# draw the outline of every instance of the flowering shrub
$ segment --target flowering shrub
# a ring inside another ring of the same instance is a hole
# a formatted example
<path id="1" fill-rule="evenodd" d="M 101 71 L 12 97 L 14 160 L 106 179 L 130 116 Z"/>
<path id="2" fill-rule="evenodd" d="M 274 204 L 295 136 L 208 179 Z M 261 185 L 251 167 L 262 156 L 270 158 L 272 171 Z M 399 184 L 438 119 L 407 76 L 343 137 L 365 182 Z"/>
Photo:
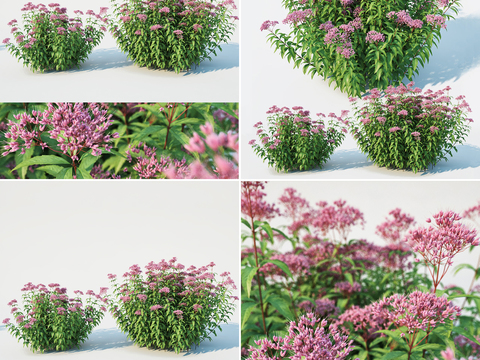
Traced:
<path id="1" fill-rule="evenodd" d="M 15 18 L 8 23 L 12 28 L 11 33 L 16 43 L 10 42 L 10 38 L 5 38 L 3 42 L 11 54 L 22 61 L 34 71 L 58 70 L 67 70 L 84 62 L 95 46 L 99 44 L 103 37 L 108 23 L 106 12 L 108 8 L 102 7 L 97 15 L 91 9 L 86 12 L 87 20 L 82 19 L 83 12 L 79 10 L 74 11 L 75 17 L 70 17 L 67 13 L 67 9 L 62 7 L 57 3 L 52 3 L 47 6 L 41 4 L 35 5 L 30 2 L 22 8 L 23 13 L 23 29 Z"/>
<path id="2" fill-rule="evenodd" d="M 5 131 L 0 133 L 0 140 L 5 144 L 0 161 L 0 175 L 9 178 L 44 178 L 48 177 L 63 178 L 103 179 L 108 178 L 238 178 L 238 104 L 173 103 L 151 104 L 58 104 L 0 104 L 0 124 Z"/>
<path id="3" fill-rule="evenodd" d="M 116 275 L 109 274 L 116 298 L 110 305 L 110 310 L 115 318 L 120 329 L 139 346 L 158 349 L 173 349 L 176 353 L 189 349 L 193 344 L 197 345 L 205 339 L 211 340 L 209 335 L 219 328 L 221 323 L 228 321 L 235 308 L 230 290 L 235 289 L 235 285 L 227 272 L 220 275 L 221 280 L 217 279 L 213 271 L 214 263 L 198 268 L 191 266 L 187 269 L 174 258 L 167 262 L 163 260 L 158 263 L 150 262 L 146 267 L 146 272 L 142 276 L 142 269 L 137 265 L 130 266 L 130 271 L 124 274 L 125 279 L 122 284 L 117 283 Z"/>
<path id="4" fill-rule="evenodd" d="M 345 136 L 346 131 L 342 118 L 349 112 L 343 112 L 341 118 L 332 113 L 328 115 L 331 119 L 327 128 L 324 121 L 325 115 L 317 114 L 320 120 L 312 120 L 308 111 L 299 106 L 293 107 L 291 111 L 288 107 L 279 108 L 273 105 L 267 112 L 269 115 L 267 124 L 265 128 L 262 122 L 255 123 L 254 127 L 258 128 L 257 135 L 259 135 L 261 144 L 256 144 L 255 139 L 249 142 L 256 154 L 278 171 L 307 170 L 323 165 L 329 159 L 336 147 L 340 146 Z"/>
<path id="5" fill-rule="evenodd" d="M 479 245 L 477 231 L 462 223 L 459 215 L 451 211 L 441 212 L 433 216 L 435 225 L 426 229 L 421 227 L 415 228 L 415 219 L 398 208 L 391 211 L 386 221 L 377 226 L 377 234 L 386 241 L 386 245 L 377 245 L 365 240 L 348 240 L 351 229 L 365 224 L 363 212 L 341 200 L 330 206 L 321 200 L 313 206 L 294 189 L 288 187 L 278 201 L 280 209 L 276 205 L 265 201 L 264 185 L 260 182 L 242 182 L 242 223 L 246 230 L 242 235 L 242 240 L 247 243 L 242 250 L 242 357 L 246 359 L 329 359 L 412 360 L 441 358 L 451 347 L 459 357 L 475 355 L 480 347 L 480 306 L 480 286 L 472 287 L 467 291 L 457 286 L 442 286 L 441 280 L 450 267 L 452 258 L 461 250 Z M 287 221 L 281 229 L 272 227 L 269 222 L 280 215 Z M 480 277 L 478 269 L 463 263 L 457 270 L 464 268 L 475 270 L 475 281 Z M 452 302 L 457 298 L 466 298 L 461 308 Z M 472 216 L 476 211 L 472 208 L 466 212 Z M 285 247 L 284 241 L 290 242 L 291 247 Z"/>
<path id="6" fill-rule="evenodd" d="M 84 302 L 80 296 L 85 294 L 80 291 L 75 291 L 76 296 L 72 298 L 68 297 L 66 288 L 61 288 L 59 284 L 52 283 L 47 286 L 42 284 L 34 285 L 28 282 L 23 289 L 23 310 L 17 300 L 10 301 L 8 305 L 12 307 L 11 313 L 14 317 L 16 324 L 10 322 L 9 318 L 3 320 L 9 332 L 15 337 L 23 340 L 24 345 L 30 347 L 33 352 L 51 350 L 62 351 L 75 347 L 84 342 L 95 326 L 99 324 L 104 315 L 108 301 L 105 296 L 107 288 L 101 288 L 100 293 L 96 295 L 92 290 L 88 290 L 86 294 L 90 296 Z"/>
<path id="7" fill-rule="evenodd" d="M 265 21 L 259 30 L 269 30 L 267 38 L 274 48 L 284 58 L 293 63 L 295 68 L 302 66 L 304 73 L 308 72 L 312 77 L 318 74 L 326 79 L 330 78 L 330 84 L 334 81 L 340 90 L 351 95 L 359 96 L 368 88 L 386 89 L 388 85 L 400 83 L 405 76 L 411 81 L 414 73 L 419 73 L 419 65 L 423 66 L 429 61 L 433 45 L 437 46 L 441 36 L 441 29 L 446 27 L 446 21 L 453 18 L 452 12 L 456 14 L 460 0 L 419 0 L 413 4 L 407 1 L 347 0 L 285 0 L 282 5 L 290 12 L 282 23 L 289 26 L 291 31 L 287 34 L 276 28 L 278 21 Z"/>
<path id="8" fill-rule="evenodd" d="M 361 151 L 378 166 L 399 169 L 410 169 L 415 172 L 426 169 L 431 165 L 435 165 L 441 160 L 447 160 L 446 154 L 452 156 L 452 150 L 456 150 L 455 146 L 464 142 L 469 130 L 469 123 L 474 120 L 467 118 L 466 113 L 472 111 L 462 95 L 456 98 L 457 103 L 452 102 L 453 97 L 448 95 L 449 87 L 435 92 L 428 90 L 423 93 L 420 88 L 413 88 L 414 84 L 410 82 L 409 86 L 389 87 L 385 90 L 386 95 L 383 99 L 379 90 L 373 89 L 369 95 L 364 97 L 365 103 L 359 104 L 358 100 L 353 98 L 355 111 L 355 119 L 350 123 L 352 133 Z"/>
<path id="9" fill-rule="evenodd" d="M 197 64 L 206 59 L 211 60 L 210 53 L 215 54 L 217 48 L 221 50 L 220 44 L 228 41 L 235 28 L 233 21 L 237 18 L 231 15 L 232 9 L 236 8 L 233 0 L 218 2 L 211 0 L 202 0 L 182 1 L 168 0 L 160 2 L 154 1 L 148 2 L 137 0 L 129 0 L 118 5 L 116 0 L 112 0 L 114 13 L 117 17 L 117 22 L 112 23 L 111 29 L 121 50 L 140 66 L 161 69 L 172 69 L 177 73 L 190 68 L 193 64 Z"/>

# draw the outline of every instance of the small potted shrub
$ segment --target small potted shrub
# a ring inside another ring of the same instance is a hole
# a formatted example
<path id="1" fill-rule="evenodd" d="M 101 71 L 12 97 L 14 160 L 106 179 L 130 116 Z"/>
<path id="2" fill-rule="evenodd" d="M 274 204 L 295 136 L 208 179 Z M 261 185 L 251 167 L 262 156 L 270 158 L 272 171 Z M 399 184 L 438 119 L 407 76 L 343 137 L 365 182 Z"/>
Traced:
<path id="1" fill-rule="evenodd" d="M 460 96 L 453 100 L 452 96 L 448 95 L 449 87 L 438 91 L 428 90 L 424 92 L 418 88 L 414 88 L 414 82 L 406 86 L 388 87 L 383 98 L 378 89 L 373 89 L 369 95 L 364 97 L 363 103 L 357 99 L 351 97 L 355 110 L 355 119 L 350 122 L 350 129 L 361 151 L 378 166 L 396 169 L 412 170 L 414 172 L 427 169 L 430 165 L 435 165 L 441 160 L 447 160 L 447 154 L 452 157 L 452 150 L 457 151 L 456 145 L 463 143 L 469 131 L 469 125 L 473 120 L 467 117 L 467 113 L 471 111 L 468 103 L 464 100 L 464 96 Z"/>
<path id="2" fill-rule="evenodd" d="M 326 127 L 324 119 L 326 115 L 318 113 L 319 120 L 312 120 L 310 112 L 297 105 L 293 108 L 272 106 L 267 112 L 269 116 L 265 127 L 262 122 L 255 123 L 254 127 L 258 128 L 257 135 L 259 135 L 261 144 L 257 144 L 255 139 L 248 142 L 259 156 L 277 171 L 308 170 L 323 165 L 330 157 L 334 151 L 342 142 L 347 131 L 342 119 L 349 111 L 342 112 L 342 117 L 337 117 L 334 113 L 329 114 L 330 119 L 329 127 Z"/>
<path id="3" fill-rule="evenodd" d="M 100 294 L 95 294 L 92 290 L 88 290 L 86 294 L 90 297 L 82 301 L 83 292 L 76 290 L 74 298 L 69 297 L 66 288 L 61 288 L 59 284 L 52 283 L 47 286 L 40 284 L 36 285 L 29 283 L 24 286 L 23 306 L 15 299 L 7 304 L 12 307 L 11 313 L 14 317 L 16 324 L 10 322 L 9 318 L 2 320 L 9 332 L 17 338 L 23 340 L 24 345 L 30 347 L 33 352 L 38 351 L 42 352 L 51 350 L 62 351 L 75 347 L 79 348 L 79 344 L 84 342 L 95 326 L 99 324 L 103 317 L 108 299 L 104 296 L 108 288 L 101 288 Z"/>
<path id="4" fill-rule="evenodd" d="M 290 12 L 282 23 L 290 27 L 290 34 L 275 28 L 277 21 L 265 21 L 260 29 L 269 31 L 268 40 L 274 48 L 284 58 L 312 76 L 319 75 L 329 80 L 330 85 L 335 80 L 336 87 L 350 95 L 360 96 L 367 88 L 385 89 L 391 84 L 399 84 L 406 75 L 410 81 L 419 68 L 429 61 L 433 45 L 437 46 L 441 37 L 441 29 L 446 27 L 446 21 L 454 17 L 458 10 L 460 0 L 421 0 L 413 1 L 363 0 L 285 0 L 282 5 Z"/>
<path id="5" fill-rule="evenodd" d="M 235 7 L 234 0 L 228 0 L 221 2 L 214 0 L 203 0 L 181 1 L 171 0 L 146 2 L 139 0 L 133 0 L 121 1 L 119 6 L 116 0 L 112 0 L 114 13 L 117 17 L 117 21 L 110 26 L 119 47 L 124 52 L 139 66 L 157 69 L 171 69 L 178 73 L 183 70 L 187 70 L 194 64 L 198 65 L 205 59 L 211 60 L 210 53 L 215 54 L 217 48 L 221 50 L 220 44 L 228 41 L 235 28 L 233 21 L 238 18 L 230 14 Z"/>
<path id="6" fill-rule="evenodd" d="M 75 67 L 84 62 L 95 46 L 99 44 L 107 30 L 105 26 L 108 22 L 106 15 L 107 8 L 101 8 L 99 14 L 95 14 L 91 9 L 86 12 L 89 17 L 84 21 L 81 16 L 85 14 L 77 9 L 73 18 L 67 14 L 67 9 L 62 7 L 57 3 L 50 3 L 47 8 L 44 4 L 35 5 L 30 2 L 23 7 L 23 29 L 16 19 L 11 20 L 8 24 L 12 27 L 11 32 L 16 43 L 10 42 L 10 38 L 5 38 L 3 42 L 11 54 L 20 60 L 33 71 L 66 70 Z"/>
<path id="7" fill-rule="evenodd" d="M 205 338 L 211 340 L 210 334 L 221 328 L 219 324 L 228 321 L 235 308 L 233 301 L 237 298 L 231 296 L 231 290 L 235 288 L 233 280 L 228 277 L 229 273 L 223 273 L 218 280 L 213 271 L 214 263 L 198 268 L 191 266 L 187 269 L 174 258 L 168 262 L 163 260 L 158 263 L 150 262 L 146 267 L 145 275 L 138 265 L 131 266 L 129 271 L 123 275 L 124 280 L 121 284 L 117 284 L 116 275 L 108 274 L 112 282 L 114 294 L 117 299 L 110 304 L 110 309 L 121 330 L 138 345 L 146 348 L 173 350 L 177 353 L 190 349 L 193 344 L 199 345 Z"/>

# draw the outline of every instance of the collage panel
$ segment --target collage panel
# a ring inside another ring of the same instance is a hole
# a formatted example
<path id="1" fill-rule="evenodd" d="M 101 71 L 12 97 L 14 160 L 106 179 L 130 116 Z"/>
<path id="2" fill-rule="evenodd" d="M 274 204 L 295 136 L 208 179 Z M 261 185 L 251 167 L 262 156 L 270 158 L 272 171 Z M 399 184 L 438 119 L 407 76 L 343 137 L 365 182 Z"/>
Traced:
<path id="1" fill-rule="evenodd" d="M 257 182 L 243 181 L 241 202 L 242 244 L 242 288 L 241 293 L 242 309 L 241 332 L 242 359 L 368 359 L 372 360 L 401 359 L 474 359 L 478 358 L 480 295 L 479 277 L 480 255 L 479 246 L 480 206 L 478 181 L 416 181 L 285 181 Z"/>
<path id="2" fill-rule="evenodd" d="M 0 328 L 0 346 L 3 359 L 28 359 L 39 355 L 64 359 L 109 359 L 156 358 L 235 359 L 239 357 L 239 329 L 240 309 L 238 304 L 240 273 L 238 250 L 238 184 L 234 182 L 189 182 L 146 182 L 140 187 L 137 182 L 2 182 L 2 218 L 5 224 L 0 242 L 2 248 L 0 310 L 3 322 Z"/>
<path id="3" fill-rule="evenodd" d="M 246 119 L 242 132 L 242 160 L 246 165 L 242 173 L 243 179 L 478 179 L 480 172 L 479 156 L 480 136 L 477 82 L 480 77 L 478 36 L 480 9 L 476 0 L 395 2 L 379 1 L 295 1 L 266 0 L 261 3 L 246 1 L 242 4 L 245 22 L 251 25 L 242 29 L 242 39 L 247 45 L 242 52 L 242 113 Z"/>
<path id="4" fill-rule="evenodd" d="M 0 101 L 13 102 L 27 100 L 40 102 L 53 101 L 86 101 L 90 102 L 139 101 L 156 101 L 160 98 L 169 101 L 225 102 L 239 100 L 239 33 L 237 24 L 239 11 L 233 1 L 202 0 L 184 1 L 169 0 L 148 2 L 137 0 L 118 1 L 76 0 L 64 0 L 60 3 L 44 4 L 22 0 L 12 0 L 1 4 L 0 21 L 0 31 L 2 42 L 0 46 L 0 77 L 4 85 L 0 91 Z"/>
<path id="5" fill-rule="evenodd" d="M 0 103 L 0 142 L 4 145 L 0 155 L 0 178 L 5 179 L 238 179 L 239 170 L 238 163 L 238 103 L 169 103 Z"/>

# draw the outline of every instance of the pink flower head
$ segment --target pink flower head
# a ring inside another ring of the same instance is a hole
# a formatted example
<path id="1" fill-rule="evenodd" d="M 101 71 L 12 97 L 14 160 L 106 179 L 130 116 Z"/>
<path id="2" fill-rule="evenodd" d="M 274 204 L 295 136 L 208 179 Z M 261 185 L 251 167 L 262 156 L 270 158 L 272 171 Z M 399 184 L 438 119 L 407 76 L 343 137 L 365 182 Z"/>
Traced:
<path id="1" fill-rule="evenodd" d="M 170 9 L 168 7 L 164 7 L 160 9 L 159 12 L 162 13 L 169 13 L 170 11 Z"/>
<path id="2" fill-rule="evenodd" d="M 158 24 L 152 26 L 151 25 L 150 30 L 153 31 L 163 28 L 163 26 Z"/>
<path id="3" fill-rule="evenodd" d="M 10 38 L 6 38 L 4 39 L 3 39 L 2 43 L 5 44 L 9 44 L 10 42 Z"/>
<path id="4" fill-rule="evenodd" d="M 145 14 L 139 14 L 137 15 L 138 19 L 139 19 L 143 22 L 145 22 L 147 19 L 147 15 Z"/>
<path id="5" fill-rule="evenodd" d="M 369 33 L 368 31 L 366 38 L 366 42 L 373 43 L 384 42 L 385 40 L 385 36 L 382 34 L 378 32 L 374 31 L 370 31 Z"/>
<path id="6" fill-rule="evenodd" d="M 6 318 L 1 322 L 4 324 L 9 324 L 10 322 L 10 318 Z"/>
<path id="7" fill-rule="evenodd" d="M 267 360 L 284 358 L 286 351 L 291 351 L 293 354 L 292 359 L 302 359 L 311 360 L 315 359 L 330 360 L 345 360 L 353 348 L 352 341 L 348 341 L 348 336 L 344 335 L 339 332 L 338 328 L 333 326 L 327 327 L 327 321 L 316 318 L 313 313 L 309 313 L 305 316 L 302 316 L 297 323 L 294 321 L 290 322 L 288 334 L 285 338 L 274 336 L 273 340 L 265 339 L 254 341 L 260 348 L 249 348 L 250 354 L 249 359 L 263 359 Z"/>
<path id="8" fill-rule="evenodd" d="M 137 296 L 140 301 L 145 302 L 147 299 L 147 295 L 143 294 L 138 294 Z"/>
<path id="9" fill-rule="evenodd" d="M 278 21 L 272 21 L 266 20 L 268 21 L 263 22 L 260 28 L 260 31 L 269 30 L 269 31 L 273 31 L 273 29 L 278 23 Z"/>
<path id="10" fill-rule="evenodd" d="M 142 30 L 136 30 L 134 34 L 137 35 L 141 35 L 142 34 Z"/>
<path id="11" fill-rule="evenodd" d="M 444 276 L 449 268 L 453 263 L 453 257 L 470 246 L 477 246 L 480 242 L 477 236 L 477 230 L 468 228 L 466 225 L 459 223 L 461 216 L 453 211 L 443 212 L 441 211 L 433 216 L 436 225 L 425 228 L 420 228 L 410 231 L 406 240 L 413 250 L 421 255 L 426 263 L 438 269 L 435 273 L 431 273 L 433 279 L 435 290 Z M 426 222 L 430 222 L 429 218 Z"/>

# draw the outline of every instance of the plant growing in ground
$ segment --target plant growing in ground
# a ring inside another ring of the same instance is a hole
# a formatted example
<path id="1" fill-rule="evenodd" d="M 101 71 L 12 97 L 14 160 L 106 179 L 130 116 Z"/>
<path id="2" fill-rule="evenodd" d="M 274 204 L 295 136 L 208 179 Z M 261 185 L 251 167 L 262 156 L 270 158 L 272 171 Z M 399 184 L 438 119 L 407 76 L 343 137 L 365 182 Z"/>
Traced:
<path id="1" fill-rule="evenodd" d="M 79 10 L 74 11 L 75 17 L 70 17 L 67 13 L 67 9 L 62 7 L 57 3 L 52 3 L 47 6 L 41 4 L 35 5 L 30 2 L 22 8 L 23 14 L 23 25 L 20 25 L 16 19 L 11 20 L 8 24 L 12 27 L 11 32 L 16 43 L 10 42 L 10 38 L 5 38 L 3 42 L 11 54 L 20 60 L 33 71 L 67 70 L 84 62 L 95 46 L 99 44 L 103 37 L 108 23 L 106 12 L 108 8 L 102 7 L 97 15 L 91 9 L 86 12 L 87 20 L 82 19 L 83 12 Z"/>
<path id="2" fill-rule="evenodd" d="M 124 274 L 124 280 L 121 284 L 117 284 L 116 275 L 109 274 L 117 301 L 110 302 L 110 310 L 115 318 L 120 329 L 139 346 L 157 349 L 173 349 L 177 353 L 189 349 L 194 344 L 198 345 L 206 339 L 212 340 L 210 334 L 216 335 L 217 328 L 221 331 L 220 324 L 228 321 L 235 308 L 233 301 L 237 298 L 230 295 L 235 285 L 228 272 L 222 273 L 219 280 L 213 271 L 214 263 L 198 268 L 191 266 L 187 269 L 174 258 L 167 262 L 163 260 L 158 263 L 150 262 L 146 267 L 145 275 L 138 265 L 131 266 L 130 271 Z"/>
<path id="3" fill-rule="evenodd" d="M 12 335 L 20 340 L 33 351 L 46 351 L 50 350 L 61 351 L 75 347 L 79 348 L 79 344 L 84 342 L 95 326 L 99 324 L 104 315 L 108 301 L 105 295 L 107 288 L 101 288 L 100 293 L 96 295 L 91 289 L 87 291 L 88 298 L 84 301 L 81 297 L 84 293 L 79 290 L 75 291 L 76 296 L 72 298 L 68 297 L 66 288 L 61 288 L 59 284 L 52 283 L 47 286 L 41 284 L 35 285 L 28 283 L 21 290 L 25 292 L 23 296 L 23 306 L 15 299 L 7 304 L 12 307 L 11 312 L 15 319 L 16 324 L 10 322 L 9 318 L 2 321 Z"/>
<path id="4" fill-rule="evenodd" d="M 278 171 L 307 170 L 321 166 L 330 158 L 336 147 L 341 145 L 347 131 L 343 124 L 346 124 L 342 119 L 349 111 L 342 112 L 342 117 L 337 117 L 334 113 L 329 114 L 330 120 L 328 128 L 325 124 L 325 115 L 317 114 L 319 120 L 313 120 L 310 116 L 310 112 L 299 106 L 293 107 L 291 111 L 288 107 L 279 108 L 273 105 L 267 112 L 268 116 L 266 127 L 261 121 L 254 125 L 260 138 L 261 144 L 257 144 L 255 140 L 248 142 L 253 148 L 255 153 Z"/>
<path id="5" fill-rule="evenodd" d="M 474 120 L 467 118 L 467 112 L 472 111 L 463 96 L 459 96 L 454 100 L 448 93 L 450 87 L 437 91 L 427 90 L 423 92 L 412 83 L 407 86 L 388 87 L 383 98 L 379 90 L 373 89 L 368 96 L 363 97 L 364 103 L 355 98 L 350 99 L 354 104 L 355 113 L 350 125 L 350 129 L 361 151 L 378 166 L 397 169 L 406 169 L 415 172 L 427 169 L 430 165 L 435 166 L 440 160 L 447 160 L 447 154 L 452 156 L 452 150 L 457 151 L 456 146 L 463 143 L 469 131 L 469 124 Z"/>
<path id="6" fill-rule="evenodd" d="M 446 21 L 455 18 L 451 13 L 457 14 L 460 0 L 420 0 L 413 3 L 408 1 L 368 0 L 285 0 L 282 5 L 290 13 L 282 22 L 290 28 L 289 34 L 276 28 L 278 21 L 265 21 L 259 30 L 269 30 L 267 37 L 273 48 L 297 68 L 302 67 L 304 73 L 321 76 L 325 79 L 330 78 L 329 83 L 335 82 L 337 87 L 350 95 L 360 96 L 367 88 L 386 89 L 388 85 L 401 83 L 405 76 L 410 80 L 430 59 L 433 45 L 438 46 L 441 36 L 441 29 L 446 27 Z"/>
<path id="7" fill-rule="evenodd" d="M 105 179 L 136 178 L 238 178 L 238 103 L 171 103 L 149 104 L 125 103 L 115 104 L 16 104 L 0 104 L 0 128 L 6 131 L 0 133 L 0 140 L 6 144 L 0 160 L 0 176 L 7 178 L 31 178 L 42 179 L 50 177 L 61 178 Z"/>
<path id="8" fill-rule="evenodd" d="M 129 0 L 118 5 L 117 0 L 112 0 L 114 13 L 117 17 L 117 21 L 111 24 L 111 30 L 121 50 L 138 65 L 158 69 L 171 69 L 178 73 L 200 63 L 206 59 L 212 60 L 210 54 L 216 55 L 216 49 L 221 49 L 220 44 L 228 41 L 235 28 L 233 21 L 237 18 L 231 15 L 232 9 L 236 8 L 233 0 L 228 0 L 221 2 L 210 0 L 177 1 L 173 0 L 147 2 L 138 0 Z"/>

